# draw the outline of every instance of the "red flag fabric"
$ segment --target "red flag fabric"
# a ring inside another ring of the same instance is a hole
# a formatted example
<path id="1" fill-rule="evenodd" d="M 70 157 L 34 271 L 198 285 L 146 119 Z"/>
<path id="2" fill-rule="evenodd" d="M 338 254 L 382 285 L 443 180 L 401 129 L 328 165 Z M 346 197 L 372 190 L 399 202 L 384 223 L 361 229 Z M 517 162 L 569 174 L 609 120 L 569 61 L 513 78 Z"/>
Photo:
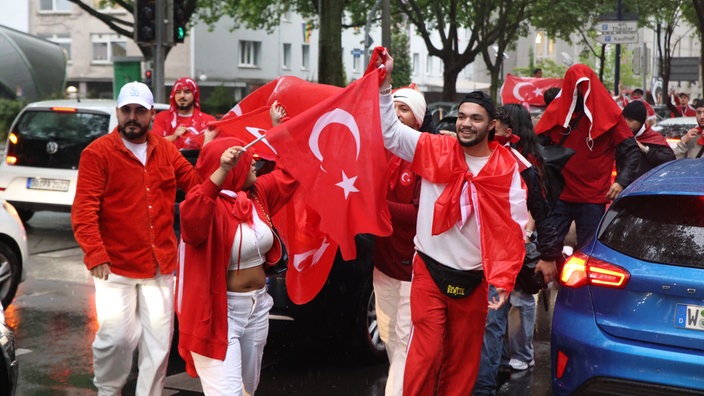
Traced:
<path id="1" fill-rule="evenodd" d="M 269 112 L 269 107 L 264 106 L 240 116 L 226 118 L 209 124 L 210 127 L 215 127 L 220 129 L 218 136 L 229 137 L 236 137 L 247 143 L 251 142 L 263 136 L 272 126 L 272 124 Z M 276 159 L 277 153 L 265 138 L 264 138 L 252 146 L 252 150 L 262 158 L 272 161 Z"/>
<path id="2" fill-rule="evenodd" d="M 390 216 L 385 202 L 387 181 L 385 154 L 381 132 L 378 97 L 378 70 L 352 83 L 338 94 L 270 130 L 267 134 L 268 140 L 278 153 L 283 165 L 301 184 L 299 191 L 305 194 L 304 201 L 308 207 L 320 216 L 319 230 L 331 240 L 339 244 L 342 255 L 346 261 L 356 257 L 355 234 L 368 233 L 382 236 L 391 235 Z"/>
<path id="3" fill-rule="evenodd" d="M 226 114 L 223 119 L 240 116 L 264 106 L 270 106 L 276 99 L 286 110 L 288 117 L 292 117 L 301 113 L 323 100 L 339 93 L 342 88 L 331 85 L 312 83 L 293 76 L 282 76 L 273 80 L 251 93 L 243 99 Z"/>
<path id="4" fill-rule="evenodd" d="M 285 242 L 289 255 L 288 269 L 286 275 L 286 287 L 289 298 L 294 304 L 304 304 L 312 300 L 319 292 L 325 284 L 338 250 L 338 244 L 332 241 L 319 230 L 320 216 L 305 203 L 306 195 L 300 188 L 293 196 L 287 205 L 282 208 L 272 219 L 280 235 Z"/>
<path id="5" fill-rule="evenodd" d="M 543 98 L 544 91 L 552 87 L 562 88 L 563 79 L 559 78 L 544 78 L 522 77 L 515 76 L 511 74 L 507 74 L 503 85 L 501 89 L 501 99 L 503 104 L 515 103 L 520 104 L 526 103 L 535 106 L 545 106 L 545 102 Z"/>

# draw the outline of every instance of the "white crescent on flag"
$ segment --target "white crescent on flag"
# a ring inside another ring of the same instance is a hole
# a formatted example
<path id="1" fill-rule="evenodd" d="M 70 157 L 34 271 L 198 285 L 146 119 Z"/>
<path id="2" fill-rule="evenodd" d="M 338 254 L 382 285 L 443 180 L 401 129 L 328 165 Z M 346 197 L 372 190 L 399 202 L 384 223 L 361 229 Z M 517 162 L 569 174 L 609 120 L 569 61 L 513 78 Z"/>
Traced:
<path id="1" fill-rule="evenodd" d="M 333 110 L 324 114 L 318 119 L 313 128 L 309 140 L 309 145 L 314 156 L 322 163 L 323 161 L 323 156 L 320 150 L 318 141 L 324 128 L 333 123 L 338 123 L 346 126 L 353 136 L 356 144 L 356 154 L 355 159 L 358 159 L 360 148 L 360 138 L 359 129 L 353 116 L 346 111 L 339 108 Z"/>

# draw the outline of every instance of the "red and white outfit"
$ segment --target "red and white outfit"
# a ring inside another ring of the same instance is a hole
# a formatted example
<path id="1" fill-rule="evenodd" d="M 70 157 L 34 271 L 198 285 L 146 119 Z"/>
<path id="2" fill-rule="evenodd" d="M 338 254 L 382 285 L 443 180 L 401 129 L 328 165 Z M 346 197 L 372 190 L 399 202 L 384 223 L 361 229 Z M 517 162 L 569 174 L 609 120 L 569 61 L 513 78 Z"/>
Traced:
<path id="1" fill-rule="evenodd" d="M 257 245 L 259 234 L 269 232 L 267 214 L 273 215 L 288 201 L 298 184 L 294 179 L 279 169 L 259 178 L 248 193 L 240 190 L 251 163 L 251 151 L 243 153 L 221 188 L 207 177 L 219 166 L 220 155 L 227 147 L 245 144 L 236 138 L 219 138 L 208 144 L 201 153 L 196 169 L 206 181 L 190 190 L 181 205 L 181 226 L 183 242 L 180 252 L 176 304 L 176 310 L 179 316 L 179 353 L 186 362 L 186 370 L 190 376 L 200 376 L 206 395 L 232 395 L 253 394 L 258 384 L 262 357 L 268 331 L 268 313 L 274 302 L 264 288 L 248 292 L 231 292 L 227 290 L 228 271 L 246 260 L 259 260 L 246 267 L 275 263 L 281 256 L 281 243 L 275 236 L 272 243 Z M 253 230 L 257 238 L 253 243 L 247 243 L 244 228 Z"/>
<path id="2" fill-rule="evenodd" d="M 177 246 L 173 230 L 173 202 L 177 187 L 187 190 L 201 181 L 190 163 L 168 142 L 147 132 L 146 144 L 133 144 L 124 140 L 116 129 L 109 134 L 95 140 L 81 154 L 76 192 L 72 212 L 72 224 L 76 240 L 85 254 L 84 261 L 88 271 L 104 263 L 109 263 L 111 273 L 107 280 L 94 278 L 96 313 L 99 326 L 92 346 L 93 354 L 94 383 L 100 395 L 114 395 L 120 393 L 132 369 L 132 355 L 135 347 L 139 347 L 139 373 L 137 381 L 137 395 L 162 395 L 173 331 L 173 273 L 176 268 Z"/>
<path id="3" fill-rule="evenodd" d="M 456 138 L 442 135 L 422 134 L 399 123 L 394 111 L 390 95 L 380 95 L 382 129 L 386 148 L 404 160 L 412 162 L 414 170 L 422 177 L 417 227 L 414 241 L 416 249 L 448 267 L 460 270 L 483 270 L 487 282 L 511 292 L 515 278 L 523 262 L 524 248 L 523 229 L 527 222 L 526 194 L 515 159 L 509 151 L 496 143 L 490 143 L 492 154 L 486 158 L 466 156 Z M 470 296 L 457 299 L 449 297 L 442 293 L 429 275 L 422 259 L 417 254 L 414 259 L 411 299 L 412 330 L 404 376 L 404 394 L 415 395 L 449 395 L 465 395 L 472 389 L 477 375 L 487 309 L 487 283 L 483 282 Z"/>
<path id="4" fill-rule="evenodd" d="M 384 342 L 389 360 L 389 373 L 387 378 L 385 396 L 401 396 L 403 392 L 403 382 L 407 353 L 407 347 L 411 329 L 411 313 L 410 302 L 412 263 L 415 252 L 413 240 L 415 235 L 420 189 L 420 179 L 413 170 L 411 163 L 393 155 L 389 163 L 389 174 L 390 180 L 387 201 L 394 231 L 390 236 L 377 238 L 375 246 L 373 280 L 376 302 L 377 321 L 381 338 Z"/>
<path id="5" fill-rule="evenodd" d="M 171 136 L 179 126 L 185 126 L 188 131 L 173 142 L 179 150 L 184 149 L 201 149 L 203 138 L 202 134 L 209 123 L 218 120 L 213 116 L 205 113 L 200 110 L 200 102 L 199 89 L 196 83 L 192 79 L 184 77 L 175 82 L 170 95 L 170 107 L 169 111 L 163 111 L 157 114 L 153 122 L 152 131 L 158 136 Z M 192 114 L 188 115 L 179 115 L 175 99 L 176 91 L 187 89 L 191 91 L 194 97 L 193 110 Z"/>

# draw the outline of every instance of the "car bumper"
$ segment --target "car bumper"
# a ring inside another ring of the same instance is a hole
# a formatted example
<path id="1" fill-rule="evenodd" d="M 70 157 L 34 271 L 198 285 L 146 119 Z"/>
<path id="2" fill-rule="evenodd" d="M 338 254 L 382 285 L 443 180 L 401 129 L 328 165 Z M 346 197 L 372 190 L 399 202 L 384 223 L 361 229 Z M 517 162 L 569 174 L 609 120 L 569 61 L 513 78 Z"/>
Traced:
<path id="1" fill-rule="evenodd" d="M 627 393 L 612 393 L 619 394 L 704 394 L 704 375 L 704 353 L 700 351 L 642 342 L 610 336 L 604 332 L 597 326 L 591 306 L 588 288 L 572 289 L 562 288 L 557 297 L 552 324 L 551 355 L 553 390 L 554 395 L 587 394 L 594 394 L 606 389 L 620 389 Z M 568 357 L 561 378 L 557 377 L 558 361 L 558 351 Z"/>
<path id="2" fill-rule="evenodd" d="M 17 166 L 8 166 L 4 164 L 0 168 L 0 198 L 12 203 L 17 209 L 34 210 L 70 211 L 76 192 L 77 170 L 54 169 Z M 57 191 L 42 189 L 28 189 L 28 180 L 31 176 L 44 179 L 68 180 L 68 191 Z"/>

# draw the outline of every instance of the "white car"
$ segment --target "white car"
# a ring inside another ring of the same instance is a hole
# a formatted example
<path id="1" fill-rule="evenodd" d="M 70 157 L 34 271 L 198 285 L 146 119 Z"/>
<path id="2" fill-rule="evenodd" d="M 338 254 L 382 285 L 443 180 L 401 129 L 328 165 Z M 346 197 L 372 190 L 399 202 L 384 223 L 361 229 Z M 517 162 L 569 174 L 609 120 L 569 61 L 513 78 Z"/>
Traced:
<path id="1" fill-rule="evenodd" d="M 28 105 L 18 114 L 8 134 L 4 159 L 0 164 L 0 198 L 12 203 L 24 222 L 30 219 L 35 211 L 46 210 L 69 212 L 75 195 L 79 160 L 82 150 L 95 139 L 112 131 L 117 124 L 116 111 L 116 101 L 92 99 L 38 101 Z M 166 109 L 169 105 L 157 104 L 157 109 Z"/>
<path id="2" fill-rule="evenodd" d="M 674 148 L 681 137 L 683 135 L 692 128 L 697 126 L 697 122 L 696 117 L 675 117 L 673 118 L 667 118 L 659 121 L 651 127 L 653 130 L 663 135 L 669 143 L 670 147 Z"/>
<path id="3" fill-rule="evenodd" d="M 5 308 L 11 303 L 15 295 L 20 282 L 24 280 L 25 268 L 28 258 L 27 236 L 25 230 L 18 214 L 14 207 L 6 201 L 0 201 L 0 300 Z"/>

